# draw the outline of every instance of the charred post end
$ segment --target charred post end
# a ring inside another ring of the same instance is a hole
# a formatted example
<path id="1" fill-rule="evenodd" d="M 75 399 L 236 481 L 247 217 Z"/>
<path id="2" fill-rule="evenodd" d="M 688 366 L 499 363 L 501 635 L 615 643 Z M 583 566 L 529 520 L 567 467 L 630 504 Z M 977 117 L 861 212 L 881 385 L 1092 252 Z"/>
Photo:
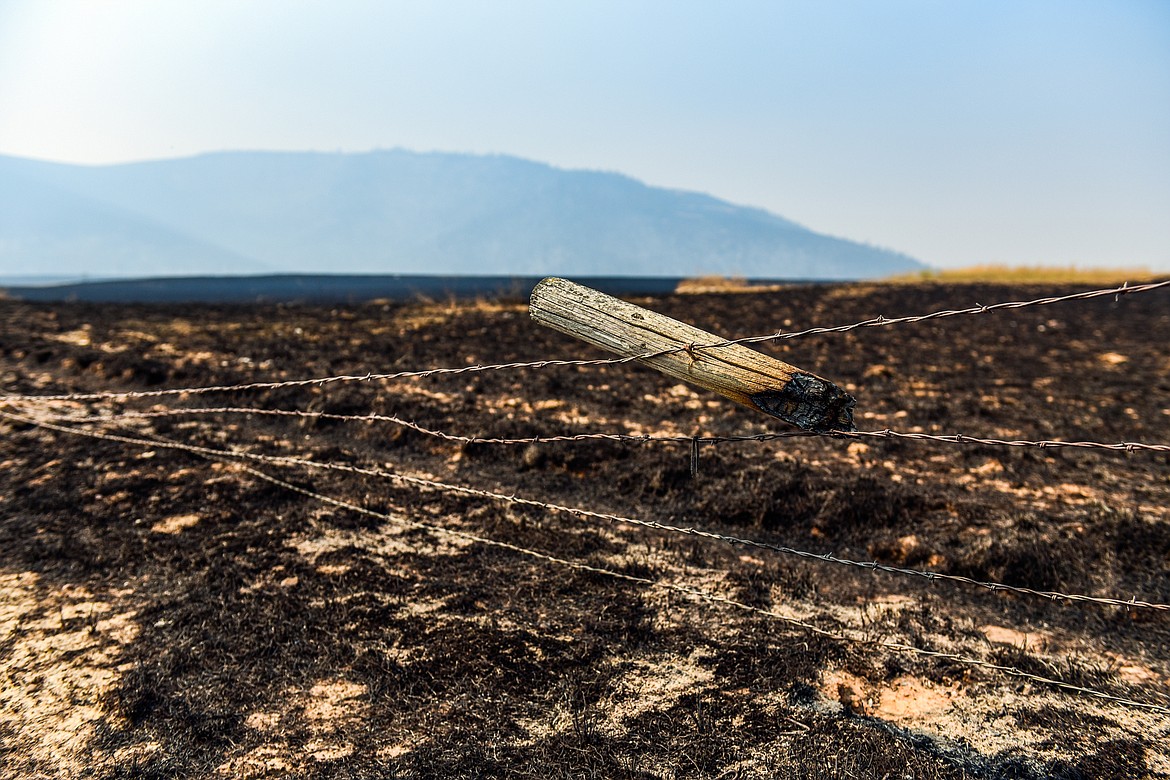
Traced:
<path id="1" fill-rule="evenodd" d="M 853 432 L 857 430 L 852 417 L 856 399 L 836 385 L 813 374 L 799 373 L 793 376 L 783 388 L 754 394 L 748 397 L 760 411 L 806 430 L 818 433 Z"/>

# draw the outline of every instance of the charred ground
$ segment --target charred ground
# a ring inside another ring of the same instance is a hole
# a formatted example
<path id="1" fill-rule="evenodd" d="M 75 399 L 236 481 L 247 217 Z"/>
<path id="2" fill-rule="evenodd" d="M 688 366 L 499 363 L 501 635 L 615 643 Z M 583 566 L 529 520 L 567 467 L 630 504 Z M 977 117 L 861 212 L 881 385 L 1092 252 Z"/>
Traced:
<path id="1" fill-rule="evenodd" d="M 189 453 L 81 438 L 0 420 L 0 660 L 7 678 L 0 699 L 0 749 L 8 776 L 169 777 L 173 776 L 524 777 L 1130 777 L 1168 774 L 1167 719 L 959 664 L 822 638 L 761 616 L 348 512 Z M 745 536 L 802 549 L 1043 589 L 1170 603 L 1170 460 L 1164 455 L 815 439 L 705 446 L 693 479 L 688 445 L 582 442 L 530 445 L 453 444 L 384 423 L 231 415 L 126 420 L 117 432 L 376 467 L 574 506 Z M 632 575 L 676 582 L 807 620 L 831 631 L 957 652 L 1147 702 L 1170 701 L 1170 623 L 1165 612 L 1063 604 L 851 569 L 342 474 L 267 468 L 275 477 L 388 514 L 457 529 Z M 770 343 L 760 349 L 846 386 L 857 398 L 858 427 L 1031 439 L 1170 441 L 1170 307 L 1162 292 Z M 54 306 L 0 301 L 0 375 L 6 392 L 35 394 L 211 385 L 561 357 L 597 358 L 597 352 L 531 324 L 521 302 L 236 307 Z M 731 435 L 777 430 L 768 420 L 636 366 L 483 372 L 447 377 L 54 406 L 71 413 L 221 406 L 392 414 L 456 434 L 507 437 L 605 432 Z M 675 296 L 638 302 L 732 337 L 1064 292 L 1068 289 L 980 285 L 809 286 L 769 293 Z"/>

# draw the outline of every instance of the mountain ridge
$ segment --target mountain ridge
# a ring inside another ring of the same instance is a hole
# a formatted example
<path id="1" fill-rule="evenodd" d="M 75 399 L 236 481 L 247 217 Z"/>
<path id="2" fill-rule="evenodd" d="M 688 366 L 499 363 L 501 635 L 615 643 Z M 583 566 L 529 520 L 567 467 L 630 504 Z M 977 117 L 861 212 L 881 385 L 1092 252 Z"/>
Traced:
<path id="1" fill-rule="evenodd" d="M 925 266 L 904 254 L 818 233 L 763 209 L 740 206 L 704 193 L 654 187 L 619 173 L 562 169 L 515 156 L 389 150 L 360 153 L 220 151 L 176 159 L 90 166 L 0 156 L 0 275 L 12 275 L 14 267 L 40 274 L 73 274 L 103 277 L 274 273 L 439 274 L 691 276 L 711 274 L 760 278 L 863 278 L 917 270 Z"/>

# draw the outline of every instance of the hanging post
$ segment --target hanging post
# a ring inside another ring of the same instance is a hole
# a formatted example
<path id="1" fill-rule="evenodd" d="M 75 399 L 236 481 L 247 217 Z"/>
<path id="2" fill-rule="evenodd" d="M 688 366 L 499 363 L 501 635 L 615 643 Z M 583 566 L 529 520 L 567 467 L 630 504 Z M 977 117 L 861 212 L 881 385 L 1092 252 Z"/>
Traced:
<path id="1" fill-rule="evenodd" d="M 852 412 L 856 399 L 830 381 L 738 344 L 707 349 L 725 339 L 690 325 L 564 279 L 549 277 L 537 284 L 530 297 L 530 314 L 536 322 L 624 357 L 666 352 L 637 361 L 668 375 L 715 392 L 749 408 L 808 430 L 821 433 L 855 431 Z"/>

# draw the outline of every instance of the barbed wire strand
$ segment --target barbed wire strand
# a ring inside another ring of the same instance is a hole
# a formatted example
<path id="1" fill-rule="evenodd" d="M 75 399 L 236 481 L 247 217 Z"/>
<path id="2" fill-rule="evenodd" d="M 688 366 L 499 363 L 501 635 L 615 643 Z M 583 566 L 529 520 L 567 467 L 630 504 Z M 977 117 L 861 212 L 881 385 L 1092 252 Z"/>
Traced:
<path id="1" fill-rule="evenodd" d="M 419 477 L 349 464 L 313 461 L 302 458 L 212 448 L 180 442 L 155 440 L 66 427 L 0 410 L 0 417 L 68 434 L 142 446 L 156 446 L 208 456 L 347 473 L 393 481 L 443 492 L 472 496 L 494 501 L 538 508 L 576 517 L 647 528 L 717 541 L 731 545 L 760 549 L 803 559 L 885 573 L 923 578 L 931 582 L 941 581 L 975 587 L 993 592 L 1004 592 L 1056 602 L 1087 603 L 1129 609 L 1145 609 L 1170 612 L 1170 605 L 1133 598 L 1125 599 L 1046 591 L 971 578 L 959 575 L 892 566 L 874 561 L 857 561 L 838 557 L 830 553 L 821 554 L 781 545 L 728 535 L 692 527 L 684 527 L 557 504 Z"/>
<path id="2" fill-rule="evenodd" d="M 874 647 L 935 660 L 942 660 L 993 671 L 1015 678 L 1023 679 L 1119 705 L 1169 715 L 1170 708 L 1155 703 L 1139 701 L 1057 679 L 1034 674 L 1020 669 L 961 654 L 933 650 L 890 640 L 860 637 L 831 631 L 806 621 L 687 585 L 637 576 L 568 559 L 468 532 L 404 518 L 377 511 L 294 484 L 243 464 L 235 464 L 244 472 L 275 485 L 332 506 L 400 525 L 503 549 L 547 563 L 661 590 L 679 593 L 698 600 L 730 607 L 769 618 L 799 629 L 840 643 Z M 165 445 L 163 441 L 147 442 L 159 446 Z"/>
<path id="3" fill-rule="evenodd" d="M 1066 302 L 1112 296 L 1116 299 L 1123 295 L 1147 292 L 1170 287 L 1170 279 L 1159 282 L 1131 285 L 1124 283 L 1117 287 L 1100 289 L 1059 296 L 1053 296 L 1025 301 L 1014 301 L 985 305 L 978 304 L 964 309 L 935 311 L 927 314 L 890 318 L 879 316 L 845 326 L 815 327 L 796 332 L 783 332 L 725 340 L 714 344 L 695 347 L 699 349 L 724 347 L 739 344 L 747 344 L 833 333 L 842 333 L 861 328 L 918 323 L 936 319 L 983 314 L 988 312 L 1019 309 L 1036 306 L 1043 306 Z"/>
<path id="4" fill-rule="evenodd" d="M 424 370 L 332 376 L 306 379 L 252 382 L 230 385 L 220 385 L 138 391 L 114 391 L 44 395 L 18 394 L 0 395 L 0 401 L 44 402 L 150 398 L 168 396 L 326 385 L 334 383 L 383 381 L 515 369 L 539 369 L 558 366 L 592 366 L 617 365 L 685 352 L 720 349 L 735 345 L 801 338 L 805 336 L 847 332 L 862 328 L 908 324 L 959 316 L 977 315 L 995 311 L 1016 309 L 1111 296 L 1131 295 L 1170 287 L 1170 280 L 1161 282 L 1113 287 L 1025 301 L 1011 301 L 951 310 L 942 310 L 920 315 L 888 318 L 881 315 L 846 325 L 810 328 L 798 331 L 773 333 L 654 351 L 626 357 L 578 360 L 548 360 L 434 368 Z"/>
<path id="5" fill-rule="evenodd" d="M 697 436 L 617 433 L 605 432 L 508 438 L 460 435 L 429 428 L 397 416 L 372 413 L 358 415 L 298 410 L 243 407 L 197 407 L 147 411 L 121 411 L 111 415 L 36 414 L 36 419 L 77 423 L 108 423 L 134 419 L 148 420 L 176 416 L 253 415 L 368 423 L 383 422 L 407 428 L 422 434 L 457 443 L 491 445 L 519 445 L 595 441 L 608 441 L 638 443 L 707 444 L 759 442 L 797 438 L 825 438 L 848 439 L 875 438 L 899 439 L 963 445 L 1001 446 L 1046 449 L 1088 449 L 1121 452 L 1145 452 L 1170 453 L 1170 444 L 1134 442 L 1115 442 L 1052 440 L 1010 440 L 972 436 L 964 434 L 932 434 L 885 429 L 864 431 L 819 433 L 807 431 L 790 431 L 731 436 Z"/>

